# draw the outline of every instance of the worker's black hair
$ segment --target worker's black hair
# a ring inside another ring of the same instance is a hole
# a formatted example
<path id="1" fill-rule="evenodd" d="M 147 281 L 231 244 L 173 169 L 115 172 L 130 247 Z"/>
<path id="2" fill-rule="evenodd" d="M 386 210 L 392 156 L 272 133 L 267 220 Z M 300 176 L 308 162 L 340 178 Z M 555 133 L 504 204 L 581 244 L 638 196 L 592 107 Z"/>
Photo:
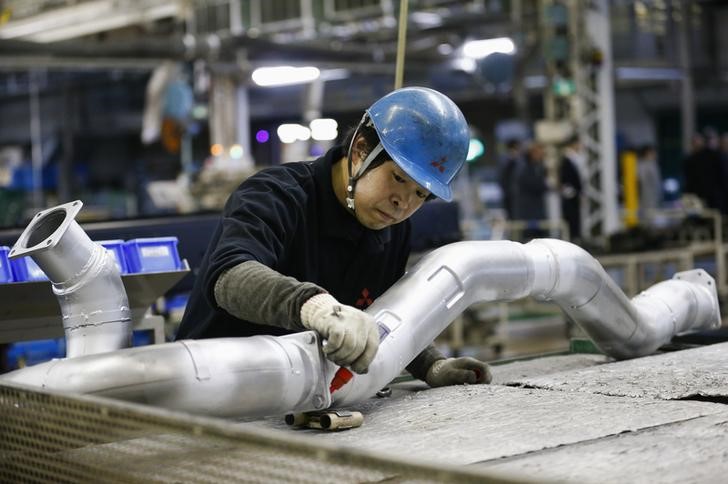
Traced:
<path id="1" fill-rule="evenodd" d="M 355 133 L 364 138 L 367 147 L 366 152 L 362 154 L 362 159 L 366 157 L 372 149 L 374 149 L 380 141 L 380 139 L 374 127 L 370 125 L 366 125 L 362 124 L 359 128 L 358 133 L 356 127 L 349 128 L 343 142 L 343 146 L 347 148 L 352 145 L 352 139 Z M 365 172 L 375 168 L 392 159 L 392 157 L 384 150 L 382 150 L 366 169 Z M 437 197 L 431 193 L 425 200 L 429 201 Z"/>

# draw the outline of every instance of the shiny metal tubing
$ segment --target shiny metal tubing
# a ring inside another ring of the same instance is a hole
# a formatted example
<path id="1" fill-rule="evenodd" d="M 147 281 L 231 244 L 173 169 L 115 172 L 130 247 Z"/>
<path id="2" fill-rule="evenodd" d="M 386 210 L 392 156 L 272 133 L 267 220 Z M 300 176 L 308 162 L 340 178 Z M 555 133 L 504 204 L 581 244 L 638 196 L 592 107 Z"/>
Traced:
<path id="1" fill-rule="evenodd" d="M 593 257 L 576 245 L 556 239 L 538 239 L 525 244 L 507 241 L 474 241 L 451 244 L 429 253 L 389 290 L 375 301 L 366 311 L 390 331 L 382 341 L 367 374 L 357 375 L 333 395 L 335 406 L 344 406 L 370 397 L 394 378 L 461 313 L 473 303 L 511 301 L 529 296 L 557 304 L 583 328 L 599 348 L 615 358 L 630 358 L 650 354 L 674 335 L 687 330 L 714 328 L 720 325 L 717 294 L 713 279 L 701 269 L 679 273 L 673 280 L 657 284 L 630 301 Z M 327 374 L 333 375 L 336 366 L 327 364 Z"/>
<path id="2" fill-rule="evenodd" d="M 313 331 L 279 337 L 269 336 L 191 340 L 125 349 L 109 353 L 52 361 L 2 375 L 0 380 L 83 394 L 91 394 L 158 406 L 173 410 L 224 417 L 279 415 L 290 411 L 299 412 L 323 409 L 331 405 L 327 382 L 323 377 L 323 356 L 319 349 L 318 338 Z"/>
<path id="3" fill-rule="evenodd" d="M 66 340 L 66 353 L 68 358 L 112 351 L 131 346 L 131 315 L 126 294 L 119 271 L 114 260 L 103 247 L 93 242 L 74 219 L 83 204 L 79 200 L 39 212 L 23 232 L 9 254 L 11 258 L 26 256 L 31 257 L 51 281 L 53 291 L 59 301 Z"/>

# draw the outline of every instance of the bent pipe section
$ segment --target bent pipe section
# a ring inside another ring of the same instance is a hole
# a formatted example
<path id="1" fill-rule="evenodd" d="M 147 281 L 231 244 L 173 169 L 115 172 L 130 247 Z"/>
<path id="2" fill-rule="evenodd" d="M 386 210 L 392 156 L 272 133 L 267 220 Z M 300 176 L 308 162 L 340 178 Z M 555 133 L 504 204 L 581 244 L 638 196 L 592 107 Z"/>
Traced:
<path id="1" fill-rule="evenodd" d="M 312 331 L 279 337 L 269 336 L 191 340 L 125 349 L 108 353 L 52 361 L 1 375 L 0 381 L 113 398 L 163 407 L 168 409 L 222 417 L 262 416 L 325 409 L 331 402 L 323 367 L 324 361 L 316 334 Z"/>
<path id="2" fill-rule="evenodd" d="M 679 332 L 716 327 L 721 324 L 714 281 L 702 269 L 676 274 L 675 279 L 657 284 L 630 301 L 593 257 L 574 244 L 552 239 L 539 239 L 526 244 L 503 241 L 462 242 L 445 246 L 426 256 L 367 310 L 375 319 L 383 336 L 378 352 L 366 375 L 359 375 L 331 396 L 326 388 L 337 367 L 324 359 L 315 332 L 304 332 L 281 337 L 265 336 L 175 342 L 49 362 L 0 376 L 0 380 L 141 402 L 189 412 L 220 416 L 257 416 L 323 409 L 332 404 L 342 406 L 368 398 L 393 379 L 468 306 L 479 301 L 510 301 L 529 296 L 556 303 L 584 329 L 604 352 L 619 359 L 648 355 Z"/>
<path id="3" fill-rule="evenodd" d="M 350 404 L 372 396 L 394 378 L 463 311 L 474 302 L 500 302 L 517 300 L 529 296 L 556 304 L 587 332 L 601 350 L 619 360 L 650 354 L 677 334 L 689 330 L 714 328 L 720 325 L 717 293 L 713 279 L 701 269 L 676 274 L 673 280 L 659 283 L 630 300 L 591 255 L 576 245 L 556 239 L 538 239 L 525 244 L 507 241 L 473 241 L 450 244 L 428 254 L 401 279 L 367 309 L 380 327 L 381 340 L 378 352 L 366 374 L 357 376 L 333 395 L 333 404 L 337 406 Z M 329 363 L 328 373 L 335 370 Z"/>
<path id="4" fill-rule="evenodd" d="M 74 219 L 83 205 L 81 201 L 74 201 L 37 213 L 11 250 L 10 258 L 30 256 L 49 278 L 52 284 L 52 289 L 59 302 L 66 339 L 66 353 L 68 358 L 111 351 L 129 347 L 131 343 L 131 315 L 125 289 L 117 266 L 112 256 L 101 246 L 93 242 Z"/>

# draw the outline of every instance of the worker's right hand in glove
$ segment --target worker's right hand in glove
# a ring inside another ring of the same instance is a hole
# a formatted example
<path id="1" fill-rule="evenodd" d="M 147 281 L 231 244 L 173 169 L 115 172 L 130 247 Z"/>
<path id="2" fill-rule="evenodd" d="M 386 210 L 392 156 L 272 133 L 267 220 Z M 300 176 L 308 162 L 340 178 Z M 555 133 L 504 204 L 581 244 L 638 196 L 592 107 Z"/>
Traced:
<path id="1" fill-rule="evenodd" d="M 377 326 L 373 318 L 366 313 L 353 307 L 341 304 L 331 294 L 319 294 L 308 299 L 301 307 L 301 320 L 304 327 L 318 332 L 322 339 L 327 341 L 324 350 L 326 357 L 338 365 L 350 367 L 356 373 L 363 374 L 368 371 L 368 367 L 376 354 L 379 342 Z"/>
<path id="2" fill-rule="evenodd" d="M 473 384 L 490 383 L 492 376 L 489 368 L 487 364 L 471 357 L 441 359 L 434 362 L 427 371 L 426 381 L 430 387 L 437 387 L 462 384 L 466 383 Z"/>

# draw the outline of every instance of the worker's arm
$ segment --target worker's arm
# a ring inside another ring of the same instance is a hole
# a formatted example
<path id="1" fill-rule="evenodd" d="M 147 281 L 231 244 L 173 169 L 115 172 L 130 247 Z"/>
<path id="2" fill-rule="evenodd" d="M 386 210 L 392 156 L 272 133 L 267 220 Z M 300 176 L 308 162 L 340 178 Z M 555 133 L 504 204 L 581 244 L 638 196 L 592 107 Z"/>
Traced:
<path id="1" fill-rule="evenodd" d="M 317 331 L 321 337 L 327 341 L 324 351 L 328 359 L 341 366 L 350 366 L 356 373 L 366 373 L 378 347 L 378 334 L 376 324 L 371 316 L 353 307 L 341 304 L 317 285 L 286 276 L 256 261 L 246 261 L 224 272 L 215 284 L 215 300 L 220 307 L 237 318 L 293 330 L 311 329 Z"/>
<path id="2" fill-rule="evenodd" d="M 214 285 L 214 296 L 218 306 L 237 318 L 257 323 L 298 331 L 304 330 L 300 315 L 303 304 L 314 295 L 325 293 L 326 291 L 313 283 L 301 282 L 294 278 L 286 276 L 256 261 L 245 261 L 222 273 Z"/>

